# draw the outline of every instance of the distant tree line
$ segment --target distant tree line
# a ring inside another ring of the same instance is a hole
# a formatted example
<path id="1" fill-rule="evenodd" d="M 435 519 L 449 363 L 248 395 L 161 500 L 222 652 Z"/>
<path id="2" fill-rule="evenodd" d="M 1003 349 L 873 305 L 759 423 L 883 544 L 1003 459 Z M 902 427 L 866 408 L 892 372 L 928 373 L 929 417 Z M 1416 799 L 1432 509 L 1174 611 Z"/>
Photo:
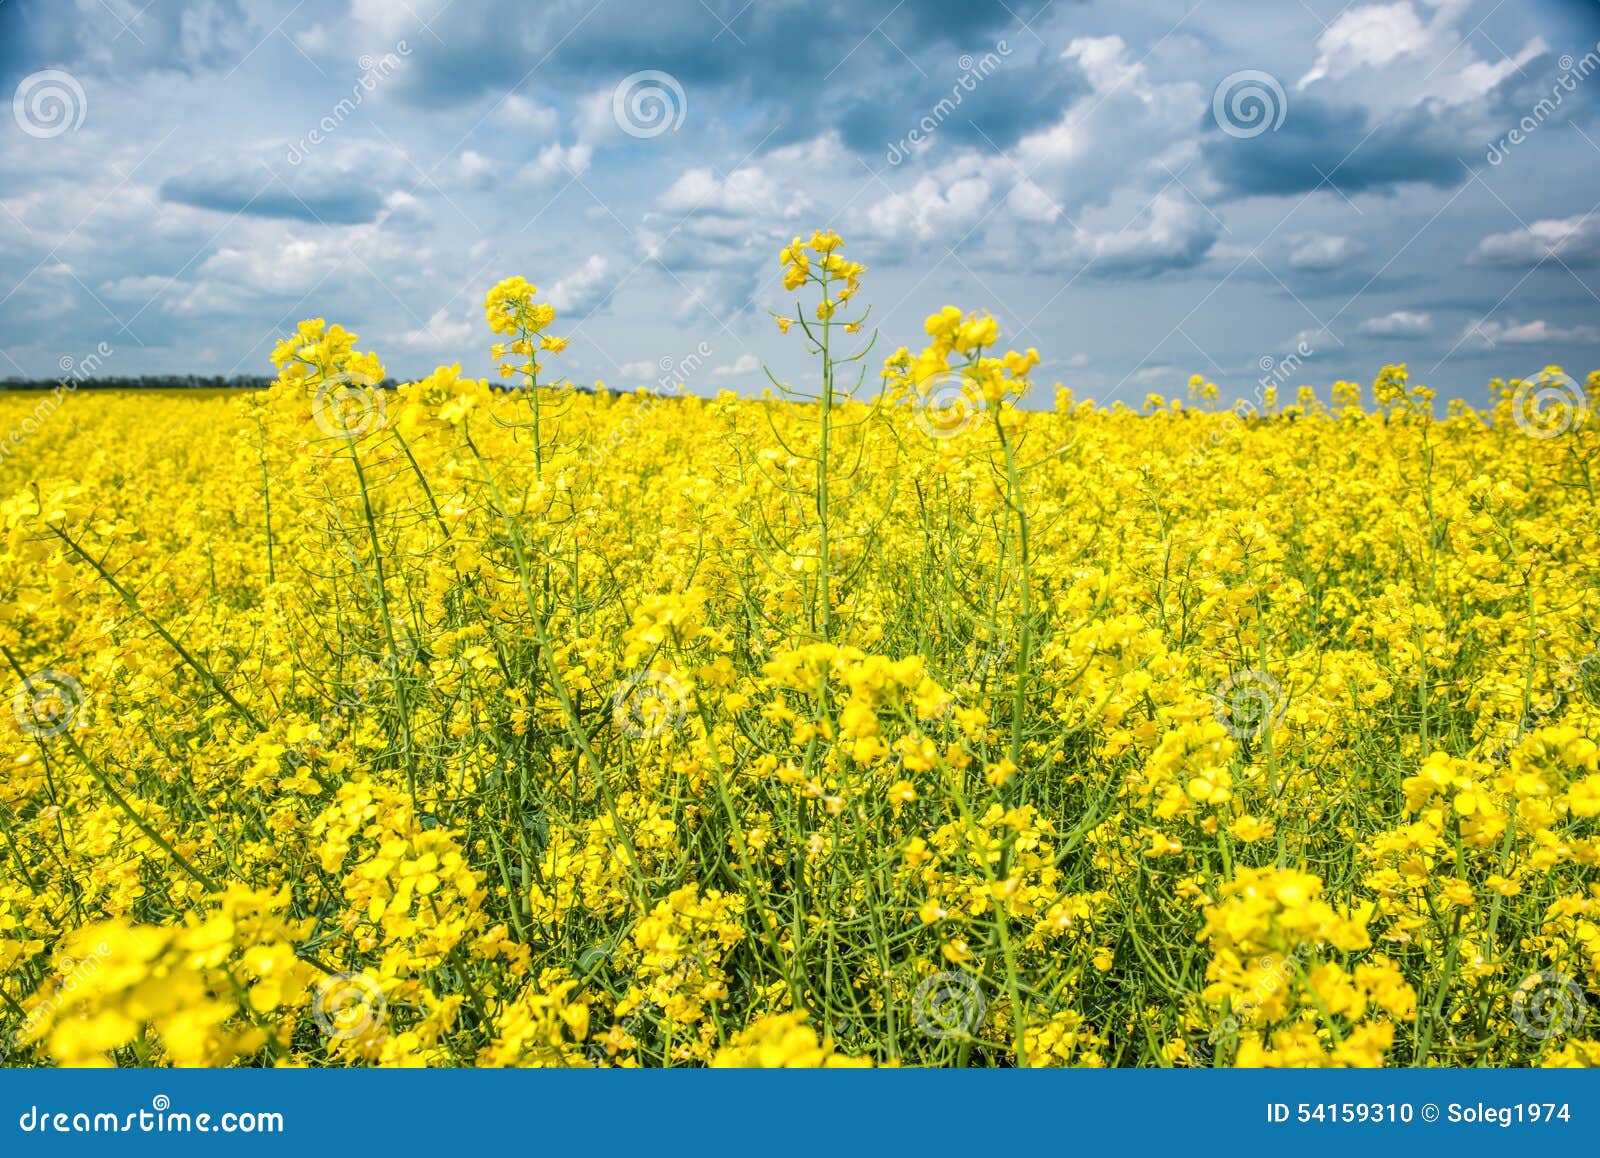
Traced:
<path id="1" fill-rule="evenodd" d="M 259 375 L 210 376 L 182 375 L 96 376 L 79 379 L 72 388 L 79 391 L 102 390 L 185 390 L 218 389 L 247 390 L 263 389 L 271 385 L 273 378 Z M 73 380 L 70 374 L 59 378 L 41 379 L 10 377 L 0 379 L 0 391 L 52 390 Z"/>
<path id="2" fill-rule="evenodd" d="M 37 391 L 54 390 L 64 385 L 75 391 L 116 390 L 258 390 L 269 388 L 276 379 L 260 375 L 207 376 L 189 375 L 96 376 L 77 379 L 73 386 L 73 376 L 69 374 L 55 379 L 22 378 L 13 376 L 0 379 L 0 391 Z M 381 388 L 388 390 L 396 389 L 404 380 L 388 377 L 380 383 Z M 491 389 L 509 390 L 517 387 L 490 381 Z M 578 392 L 593 393 L 593 387 L 571 383 Z"/>

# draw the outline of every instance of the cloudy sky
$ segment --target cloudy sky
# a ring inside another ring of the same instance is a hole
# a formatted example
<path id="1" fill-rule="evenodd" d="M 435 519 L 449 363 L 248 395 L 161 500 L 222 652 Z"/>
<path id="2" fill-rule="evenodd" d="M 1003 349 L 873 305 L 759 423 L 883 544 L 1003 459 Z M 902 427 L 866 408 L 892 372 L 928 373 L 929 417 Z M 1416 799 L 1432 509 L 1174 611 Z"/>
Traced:
<path id="1" fill-rule="evenodd" d="M 689 389 L 759 391 L 763 361 L 782 376 L 798 370 L 798 341 L 779 338 L 767 311 L 785 306 L 776 252 L 792 235 L 831 225 L 870 269 L 864 289 L 887 350 L 918 341 L 922 316 L 947 303 L 993 311 L 1010 340 L 1042 352 L 1039 376 L 1102 400 L 1179 392 L 1194 371 L 1245 397 L 1274 361 L 1295 355 L 1294 383 L 1371 378 L 1384 361 L 1402 361 L 1443 395 L 1481 399 L 1486 380 L 1559 363 L 1575 374 L 1600 366 L 1600 11 L 1594 0 L 1292 0 L 1149 0 L 1136 6 L 1104 0 L 326 0 L 0 0 L 0 82 L 14 100 L 0 127 L 0 375 L 47 376 L 105 344 L 104 373 L 266 373 L 273 340 L 306 315 L 344 322 L 402 378 L 451 362 L 489 372 L 481 299 L 493 281 L 520 272 L 554 300 L 572 344 L 557 365 L 575 380 L 639 387 L 704 344 L 713 352 Z"/>

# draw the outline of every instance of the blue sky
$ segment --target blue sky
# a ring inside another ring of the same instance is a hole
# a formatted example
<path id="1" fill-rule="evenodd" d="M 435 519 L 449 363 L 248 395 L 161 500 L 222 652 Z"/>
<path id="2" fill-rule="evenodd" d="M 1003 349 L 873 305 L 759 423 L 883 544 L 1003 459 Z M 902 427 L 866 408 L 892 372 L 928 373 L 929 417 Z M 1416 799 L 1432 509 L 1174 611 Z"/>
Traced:
<path id="1" fill-rule="evenodd" d="M 103 346 L 102 373 L 266 373 L 273 340 L 306 315 L 344 322 L 402 378 L 451 362 L 488 374 L 482 294 L 497 279 L 520 272 L 553 298 L 572 344 L 556 365 L 573 379 L 634 388 L 704 346 L 711 350 L 688 389 L 760 391 L 764 362 L 782 377 L 800 372 L 798 341 L 781 339 L 766 312 L 785 305 L 776 252 L 792 235 L 831 225 L 861 262 L 884 352 L 918 341 L 922 316 L 948 303 L 992 310 L 1012 343 L 1036 346 L 1045 360 L 1036 377 L 1102 400 L 1179 392 L 1195 371 L 1246 397 L 1267 369 L 1293 355 L 1292 384 L 1371 379 L 1384 361 L 1403 361 L 1444 396 L 1481 400 L 1487 379 L 1560 363 L 1575 375 L 1600 365 L 1600 10 L 1593 0 L 1345 2 L 917 0 L 796 3 L 785 0 L 352 0 L 348 3 L 132 0 L 0 0 L 0 82 L 14 98 L 0 136 L 0 375 L 50 376 Z"/>

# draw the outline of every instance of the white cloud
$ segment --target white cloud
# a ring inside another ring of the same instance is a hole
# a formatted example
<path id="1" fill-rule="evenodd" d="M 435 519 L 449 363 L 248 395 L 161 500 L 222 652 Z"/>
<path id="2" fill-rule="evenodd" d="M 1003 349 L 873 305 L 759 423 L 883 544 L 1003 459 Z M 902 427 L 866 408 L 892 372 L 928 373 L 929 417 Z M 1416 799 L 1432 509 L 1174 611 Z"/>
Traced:
<path id="1" fill-rule="evenodd" d="M 1388 314 L 1363 321 L 1357 327 L 1358 332 L 1374 336 L 1405 337 L 1419 336 L 1432 331 L 1432 319 L 1429 313 L 1397 310 Z"/>
<path id="2" fill-rule="evenodd" d="M 559 125 L 559 117 L 555 109 L 540 105 L 519 93 L 510 93 L 503 98 L 492 114 L 492 119 L 509 128 L 543 136 L 554 135 Z"/>
<path id="3" fill-rule="evenodd" d="M 1475 260 L 1491 265 L 1520 268 L 1535 265 L 1548 258 L 1557 258 L 1569 265 L 1588 265 L 1600 261 L 1600 216 L 1587 214 L 1568 218 L 1540 220 L 1529 226 L 1484 238 L 1473 253 Z"/>
<path id="4" fill-rule="evenodd" d="M 1015 225 L 1015 236 L 1009 239 L 1016 259 L 1036 265 L 1039 257 L 1094 263 L 1096 272 L 1194 263 L 1216 239 L 1220 225 L 1195 199 L 1215 192 L 1213 181 L 1194 162 L 1198 154 L 1197 126 L 1209 101 L 1200 85 L 1188 80 L 1158 80 L 1119 36 L 1073 38 L 1060 58 L 1081 73 L 1090 90 L 1070 103 L 1052 124 L 1022 136 L 999 168 L 986 158 L 968 167 L 974 181 L 1010 170 L 1002 209 L 993 214 L 997 226 Z M 918 220 L 911 207 L 887 206 Z M 937 222 L 937 216 L 924 210 L 922 219 Z M 926 239 L 928 227 L 916 235 Z"/>
<path id="5" fill-rule="evenodd" d="M 815 138 L 780 147 L 768 154 L 768 158 L 774 163 L 781 166 L 798 165 L 811 170 L 823 170 L 831 168 L 847 158 L 838 132 L 831 131 Z"/>
<path id="6" fill-rule="evenodd" d="M 295 34 L 293 38 L 295 43 L 309 55 L 325 55 L 331 48 L 331 39 L 327 28 L 319 23 L 315 23 Z"/>
<path id="7" fill-rule="evenodd" d="M 1047 224 L 1054 223 L 1063 213 L 1062 207 L 1031 179 L 1023 178 L 1014 185 L 1007 197 L 1007 205 L 1013 215 L 1025 221 Z"/>
<path id="8" fill-rule="evenodd" d="M 1471 0 L 1428 0 L 1429 15 L 1408 0 L 1396 3 L 1363 5 L 1345 11 L 1317 37 L 1318 59 L 1296 84 L 1297 92 L 1313 86 L 1339 86 L 1341 93 L 1376 112 L 1393 111 L 1427 103 L 1436 107 L 1469 105 L 1482 102 L 1491 92 L 1533 60 L 1550 51 L 1547 42 L 1535 35 L 1511 56 L 1497 51 L 1498 60 L 1481 60 L 1473 49 L 1475 28 L 1462 30 L 1463 18 L 1471 7 Z"/>
<path id="9" fill-rule="evenodd" d="M 1095 93 L 1103 95 L 1124 88 L 1147 101 L 1152 94 L 1143 62 L 1129 62 L 1125 43 L 1120 36 L 1110 36 L 1075 38 L 1061 54 L 1061 59 L 1074 62 L 1079 66 Z"/>
<path id="10" fill-rule="evenodd" d="M 758 166 L 744 166 L 721 178 L 711 168 L 691 168 L 680 175 L 658 201 L 659 208 L 671 212 L 720 212 L 734 214 L 774 213 L 785 218 L 795 216 L 805 203 L 796 196 L 786 205 L 780 204 L 784 192 L 768 173 Z"/>
<path id="11" fill-rule="evenodd" d="M 1046 129 L 1023 136 L 1013 151 L 1017 162 L 1024 173 L 1033 174 L 1045 170 L 1056 171 L 1088 155 L 1092 138 L 1082 122 L 1065 115 Z"/>
<path id="12" fill-rule="evenodd" d="M 1600 330 L 1593 326 L 1579 325 L 1565 328 L 1551 324 L 1542 318 L 1526 322 L 1509 321 L 1498 322 L 1485 319 L 1468 325 L 1463 335 L 1464 339 L 1488 346 L 1503 344 L 1516 345 L 1536 345 L 1560 342 L 1573 342 L 1592 343 L 1600 342 Z"/>
<path id="13" fill-rule="evenodd" d="M 1143 386 L 1171 381 L 1175 381 L 1180 372 L 1177 366 L 1169 364 L 1158 364 L 1137 369 L 1128 375 L 1128 379 L 1134 383 Z"/>
<path id="14" fill-rule="evenodd" d="M 490 184 L 497 167 L 495 161 L 471 149 L 461 151 L 457 160 L 457 175 L 462 184 L 476 188 L 487 188 Z"/>
<path id="15" fill-rule="evenodd" d="M 425 327 L 401 334 L 395 340 L 397 345 L 407 349 L 432 350 L 458 349 L 471 341 L 475 328 L 470 320 L 454 321 L 449 318 L 447 309 L 442 308 L 430 317 Z"/>
<path id="16" fill-rule="evenodd" d="M 1295 238 L 1289 261 L 1292 268 L 1306 272 L 1326 272 L 1342 268 L 1366 248 L 1347 236 L 1320 234 L 1308 234 Z"/>
<path id="17" fill-rule="evenodd" d="M 171 279 L 156 275 L 139 275 L 120 278 L 105 283 L 99 287 L 100 295 L 114 300 L 144 302 L 163 294 L 172 283 Z"/>
<path id="18" fill-rule="evenodd" d="M 592 159 L 593 149 L 589 145 L 580 143 L 565 148 L 558 143 L 552 143 L 541 150 L 535 159 L 522 166 L 517 175 L 517 181 L 537 186 L 550 184 L 558 180 L 581 175 L 587 170 Z"/>
<path id="19" fill-rule="evenodd" d="M 1105 209 L 1085 216 L 1075 228 L 1064 253 L 1069 259 L 1094 263 L 1098 272 L 1151 272 L 1163 268 L 1195 264 L 1206 256 L 1221 227 L 1205 210 L 1182 191 L 1169 190 L 1161 192 L 1130 216 L 1126 205 L 1133 195 L 1131 190 Z"/>
<path id="20" fill-rule="evenodd" d="M 222 247 L 200 264 L 198 271 L 202 279 L 215 279 L 255 291 L 284 294 L 301 294 L 308 291 L 340 264 L 342 254 L 331 247 L 308 237 L 285 237 L 280 240 L 253 247 Z"/>
<path id="21" fill-rule="evenodd" d="M 609 87 L 589 93 L 579 99 L 572 125 L 581 141 L 598 145 L 619 144 L 630 140 L 617 123 L 613 110 L 614 87 Z"/>
<path id="22" fill-rule="evenodd" d="M 733 363 L 715 368 L 712 372 L 714 376 L 723 377 L 752 374 L 760 369 L 760 360 L 753 354 L 742 354 Z"/>
<path id="23" fill-rule="evenodd" d="M 377 224 L 400 225 L 408 227 L 415 227 L 423 224 L 429 220 L 431 212 L 419 198 L 409 192 L 402 190 L 396 190 L 384 196 L 383 205 L 377 220 Z"/>
<path id="24" fill-rule="evenodd" d="M 1194 128 L 1207 107 L 1207 97 L 1199 85 L 1188 81 L 1152 82 L 1143 61 L 1135 61 L 1120 36 L 1073 39 L 1060 58 L 1081 70 L 1092 90 L 1068 106 L 1051 126 L 1024 136 L 1010 153 L 1020 171 L 1058 195 L 1070 188 L 1079 204 L 1106 193 L 1130 173 L 1159 174 L 1162 184 L 1172 177 L 1161 166 L 1181 167 L 1194 152 Z"/>
<path id="25" fill-rule="evenodd" d="M 1478 100 L 1486 96 L 1504 81 L 1539 57 L 1549 52 L 1549 45 L 1542 38 L 1535 36 L 1514 55 L 1495 62 L 1475 60 L 1454 73 L 1444 72 L 1437 77 L 1432 89 L 1432 96 L 1446 104 L 1457 105 Z"/>
<path id="26" fill-rule="evenodd" d="M 709 167 L 695 166 L 678 174 L 645 215 L 635 235 L 640 257 L 663 266 L 678 320 L 703 322 L 702 311 L 718 323 L 748 308 L 768 282 L 775 282 L 775 253 L 797 233 L 805 233 L 828 220 L 803 190 L 817 190 L 823 196 L 839 173 L 829 167 L 844 161 L 836 138 L 822 137 L 777 149 L 763 156 L 759 164 L 742 164 L 724 175 Z M 840 230 L 856 241 L 860 234 L 841 223 Z"/>
<path id="27" fill-rule="evenodd" d="M 1323 78 L 1346 76 L 1361 69 L 1380 67 L 1402 57 L 1421 53 L 1431 42 L 1430 32 L 1411 3 L 1404 0 L 1396 4 L 1362 6 L 1345 11 L 1317 37 L 1319 56 L 1311 69 L 1298 80 L 1296 87 L 1301 91 Z"/>
<path id="28" fill-rule="evenodd" d="M 549 301 L 560 313 L 582 318 L 592 312 L 606 297 L 605 276 L 609 265 L 603 256 L 591 255 L 578 270 L 554 283 L 549 290 Z"/>
<path id="29" fill-rule="evenodd" d="M 926 241 L 938 236 L 959 237 L 977 223 L 983 214 L 992 190 L 990 182 L 974 171 L 978 165 L 959 163 L 919 179 L 908 191 L 891 194 L 871 207 L 866 214 L 867 224 L 874 234 L 885 239 Z"/>

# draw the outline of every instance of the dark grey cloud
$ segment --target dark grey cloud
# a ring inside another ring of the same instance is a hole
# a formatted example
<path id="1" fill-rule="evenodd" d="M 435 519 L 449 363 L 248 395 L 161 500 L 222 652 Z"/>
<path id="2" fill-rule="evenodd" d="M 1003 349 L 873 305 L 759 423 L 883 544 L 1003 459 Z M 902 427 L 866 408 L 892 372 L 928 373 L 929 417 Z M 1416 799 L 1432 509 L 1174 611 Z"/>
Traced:
<path id="1" fill-rule="evenodd" d="M 824 99 L 818 114 L 838 128 L 844 145 L 871 158 L 885 156 L 891 143 L 904 151 L 913 128 L 926 135 L 930 123 L 946 142 L 987 151 L 1009 147 L 1027 132 L 1052 122 L 1070 101 L 1088 91 L 1080 73 L 1061 66 L 1055 54 L 1020 33 L 1006 39 L 1003 48 L 993 47 L 945 58 L 924 77 L 909 68 L 893 71 L 875 69 L 853 80 L 849 88 Z"/>
<path id="2" fill-rule="evenodd" d="M 372 222 L 382 209 L 383 199 L 375 190 L 359 188 L 295 191 L 268 174 L 258 172 L 254 175 L 243 173 L 179 177 L 164 181 L 159 189 L 163 200 L 224 213 L 297 220 L 316 224 L 345 225 Z"/>
<path id="3" fill-rule="evenodd" d="M 0 6 L 0 80 L 9 86 L 21 76 L 41 67 L 83 67 L 118 76 L 135 76 L 148 71 L 194 72 L 233 67 L 260 39 L 264 30 L 246 0 L 99 0 L 89 4 L 66 3 L 61 0 L 8 0 Z"/>
<path id="4" fill-rule="evenodd" d="M 1462 161 L 1476 152 L 1479 143 L 1468 136 L 1464 126 L 1456 126 L 1426 110 L 1413 110 L 1399 116 L 1376 120 L 1362 108 L 1332 106 L 1310 97 L 1292 98 L 1280 128 L 1247 138 L 1230 137 L 1208 120 L 1203 126 L 1203 153 L 1213 173 L 1232 196 L 1301 195 L 1325 185 L 1346 194 L 1381 192 L 1406 183 L 1421 183 L 1447 189 L 1467 178 Z"/>
<path id="5" fill-rule="evenodd" d="M 159 192 L 164 201 L 231 214 L 294 220 L 327 225 L 353 225 L 374 222 L 385 209 L 387 197 L 406 174 L 406 163 L 390 146 L 335 137 L 305 154 L 295 153 L 297 164 L 285 159 L 287 150 L 264 147 L 213 156 L 162 182 Z"/>
<path id="6" fill-rule="evenodd" d="M 573 88 L 604 88 L 639 70 L 660 70 L 681 82 L 697 112 L 715 106 L 731 126 L 747 118 L 771 145 L 808 139 L 826 127 L 838 128 L 847 146 L 865 153 L 879 153 L 952 91 L 973 62 L 993 53 L 1001 63 L 968 98 L 948 129 L 952 140 L 991 141 L 1003 148 L 1056 113 L 1071 82 L 1066 70 L 1048 67 L 1041 43 L 1025 24 L 1053 6 L 1048 0 L 931 0 L 925 3 L 870 0 L 801 5 L 685 0 L 626 6 L 621 0 L 565 0 L 533 6 L 510 1 L 451 6 L 435 40 L 426 34 L 407 38 L 416 63 L 396 86 L 415 104 L 444 108 L 513 86 L 547 100 Z M 403 27 L 398 23 L 367 28 L 369 50 L 387 49 L 383 37 Z"/>

